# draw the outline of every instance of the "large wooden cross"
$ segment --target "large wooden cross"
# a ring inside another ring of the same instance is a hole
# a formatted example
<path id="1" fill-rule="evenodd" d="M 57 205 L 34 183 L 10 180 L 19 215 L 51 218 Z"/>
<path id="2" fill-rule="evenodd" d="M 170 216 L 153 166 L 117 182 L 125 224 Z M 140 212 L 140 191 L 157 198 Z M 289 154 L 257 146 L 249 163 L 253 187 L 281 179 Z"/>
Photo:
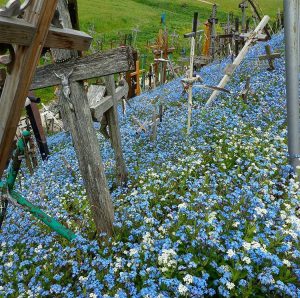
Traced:
<path id="1" fill-rule="evenodd" d="M 42 1 L 33 0 L 25 14 L 24 19 L 0 17 L 0 43 L 9 44 L 14 44 L 15 57 L 11 73 L 7 74 L 0 101 L 0 109 L 1 113 L 0 122 L 0 177 L 2 176 L 6 163 L 8 159 L 10 150 L 21 114 L 36 67 L 39 61 L 40 55 L 44 46 L 59 48 L 66 48 L 80 50 L 88 49 L 92 38 L 86 34 L 78 31 L 53 28 L 49 31 L 50 24 L 54 14 L 57 3 L 57 0 L 40 0 Z"/>
<path id="2" fill-rule="evenodd" d="M 62 37 L 55 34 L 51 42 L 47 43 L 51 36 L 50 24 L 57 4 L 57 0 L 34 0 L 26 13 L 24 21 L 15 32 L 23 28 L 26 32 L 34 32 L 29 42 L 25 45 L 23 41 L 15 47 L 15 59 L 11 73 L 7 75 L 0 102 L 1 117 L 0 122 L 0 178 L 3 172 L 21 113 L 29 89 L 35 89 L 62 84 L 63 88 L 60 98 L 63 117 L 71 132 L 79 163 L 80 170 L 87 190 L 87 194 L 98 233 L 104 232 L 112 236 L 114 215 L 113 207 L 105 175 L 97 139 L 93 126 L 92 118 L 82 80 L 98 76 L 105 76 L 122 71 L 127 71 L 133 68 L 133 61 L 130 49 L 119 49 L 105 56 L 101 62 L 94 60 L 95 56 L 80 58 L 76 58 L 79 50 L 87 49 L 91 41 L 91 37 L 83 33 L 78 33 L 70 29 L 60 29 L 59 31 L 66 35 Z M 109 120 L 111 132 L 111 140 L 117 155 L 121 151 L 120 136 L 116 107 L 116 103 L 105 113 Z M 34 79 L 34 76 L 41 52 L 45 44 L 57 49 L 51 49 L 54 60 L 58 62 L 68 60 L 64 65 L 60 63 L 39 68 Z M 66 1 L 58 0 L 58 9 L 63 28 L 71 28 L 72 24 Z M 117 158 L 117 167 L 122 168 L 122 173 L 126 174 L 126 168 L 122 158 Z M 1 42 L 18 44 L 18 39 L 8 36 Z M 111 86 L 111 94 L 114 99 L 114 90 Z M 124 66 L 124 59 L 125 55 L 128 63 Z M 120 63 L 124 68 L 117 69 Z M 74 35 L 78 37 L 74 44 Z M 11 21 L 12 25 L 18 20 Z M 34 28 L 27 31 L 27 27 Z M 10 20 L 5 18 L 6 23 Z M 71 32 L 73 37 L 68 36 Z M 118 179 L 123 180 L 123 176 Z"/>

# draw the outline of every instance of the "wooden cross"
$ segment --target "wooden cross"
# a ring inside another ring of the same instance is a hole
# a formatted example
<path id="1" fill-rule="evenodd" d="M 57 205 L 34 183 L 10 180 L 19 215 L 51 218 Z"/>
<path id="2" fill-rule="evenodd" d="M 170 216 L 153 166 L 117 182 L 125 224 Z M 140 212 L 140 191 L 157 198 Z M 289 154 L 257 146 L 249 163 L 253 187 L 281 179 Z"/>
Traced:
<path id="1" fill-rule="evenodd" d="M 224 88 L 228 82 L 229 82 L 231 77 L 236 69 L 240 64 L 245 57 L 249 50 L 252 44 L 257 41 L 258 36 L 268 23 L 270 19 L 269 15 L 264 17 L 260 23 L 257 27 L 250 35 L 243 48 L 235 59 L 231 67 L 228 68 L 227 72 L 223 78 L 220 82 L 218 86 L 218 88 Z M 215 100 L 219 93 L 219 91 L 215 90 L 210 97 L 206 104 L 206 106 L 208 106 Z"/>
<path id="2" fill-rule="evenodd" d="M 135 88 L 134 92 L 136 96 L 140 95 L 141 93 L 140 79 L 140 75 L 144 73 L 146 71 L 144 70 L 140 70 L 139 64 L 139 60 L 137 60 L 136 63 L 135 71 L 131 73 L 130 72 L 130 77 L 131 81 L 134 80 L 135 84 Z"/>
<path id="3" fill-rule="evenodd" d="M 89 87 L 88 95 L 89 105 L 91 110 L 92 116 L 95 121 L 101 122 L 101 118 L 102 118 L 106 111 L 113 107 L 114 101 L 112 95 L 110 95 L 104 96 L 107 88 L 105 86 L 97 85 L 93 85 Z M 120 102 L 124 97 L 126 101 L 128 95 L 129 87 L 126 81 L 123 79 L 115 90 L 115 92 L 114 90 L 116 102 Z M 112 93 L 111 91 L 107 90 L 107 94 Z"/>
<path id="4" fill-rule="evenodd" d="M 173 53 L 175 49 L 174 47 L 169 47 L 168 40 L 168 34 L 167 30 L 164 31 L 160 28 L 156 44 L 151 46 L 154 56 L 155 59 L 164 58 L 162 59 L 168 60 L 168 55 Z M 163 68 L 163 71 L 162 82 L 165 82 L 166 80 L 167 64 L 165 64 Z M 155 71 L 156 81 L 159 77 L 159 63 L 155 63 Z"/>
<path id="5" fill-rule="evenodd" d="M 80 170 L 86 186 L 88 198 L 90 202 L 92 213 L 98 232 L 105 232 L 109 235 L 112 235 L 113 209 L 100 154 L 98 141 L 94 131 L 92 119 L 82 80 L 94 77 L 105 76 L 120 72 L 128 71 L 133 68 L 132 50 L 128 48 L 116 49 L 102 56 L 103 60 L 94 60 L 95 56 L 80 58 L 71 58 L 77 56 L 77 51 L 51 50 L 55 61 L 69 60 L 69 61 L 39 68 L 32 83 L 38 61 L 44 44 L 51 47 L 81 50 L 86 49 L 92 40 L 88 35 L 69 29 L 55 29 L 57 34 L 47 34 L 58 1 L 52 0 L 33 0 L 28 12 L 25 16 L 25 21 L 13 20 L 0 18 L 0 28 L 2 23 L 11 24 L 4 30 L 5 34 L 1 34 L 2 42 L 22 44 L 16 46 L 14 62 L 11 73 L 7 75 L 0 102 L 1 117 L 0 122 L 0 177 L 5 165 L 20 116 L 29 89 L 35 89 L 62 84 L 57 74 L 63 76 L 70 74 L 68 80 L 64 83 L 60 101 L 64 120 L 72 133 L 74 145 L 78 156 Z M 112 135 L 112 143 L 115 150 L 118 170 L 118 181 L 124 181 L 126 174 L 126 168 L 120 157 L 120 138 L 116 108 L 116 104 L 106 112 Z M 72 26 L 66 1 L 59 0 L 58 7 L 64 28 Z M 16 30 L 14 23 L 18 25 Z M 10 36 L 5 32 L 11 32 Z M 127 61 L 123 62 L 125 56 Z"/>
<path id="6" fill-rule="evenodd" d="M 188 72 L 187 83 L 186 81 L 188 88 L 188 113 L 187 130 L 187 134 L 191 133 L 190 132 L 191 123 L 192 109 L 192 97 L 193 83 L 195 82 L 194 73 L 194 65 L 195 45 L 195 40 L 197 31 L 198 21 L 198 14 L 196 11 L 194 14 L 192 32 L 184 35 L 187 38 L 191 38 L 191 42 L 190 63 L 190 67 Z M 196 80 L 199 81 L 199 79 Z"/>
<path id="7" fill-rule="evenodd" d="M 266 45 L 265 47 L 266 53 L 267 54 L 263 56 L 259 56 L 259 60 L 267 60 L 269 64 L 269 68 L 266 70 L 271 71 L 275 70 L 274 61 L 276 59 L 281 58 L 281 54 L 279 53 L 272 53 L 272 51 L 270 45 Z"/>
<path id="8" fill-rule="evenodd" d="M 245 88 L 244 89 L 241 93 L 241 96 L 245 103 L 247 101 L 248 97 L 249 94 L 253 92 L 251 92 L 250 80 L 251 82 L 251 78 L 249 75 L 246 80 Z"/>
<path id="9" fill-rule="evenodd" d="M 2 175 L 8 158 L 22 110 L 23 109 L 31 81 L 34 75 L 39 58 L 44 45 L 58 47 L 58 48 L 66 46 L 66 39 L 68 39 L 67 47 L 72 48 L 77 47 L 68 34 L 65 39 L 60 35 L 48 33 L 51 21 L 55 11 L 57 0 L 43 0 L 39 1 L 35 0 L 31 4 L 25 14 L 24 20 L 14 19 L 4 17 L 0 17 L 0 31 L 1 29 L 0 43 L 9 44 L 16 44 L 14 51 L 14 58 L 11 71 L 7 76 L 0 100 L 0 109 L 1 113 L 0 124 L 0 178 Z M 81 45 L 86 44 L 87 36 L 90 43 L 90 37 L 86 35 L 84 41 L 81 39 L 82 33 L 77 41 Z M 63 29 L 58 29 L 59 32 L 66 33 Z M 75 40 L 78 35 L 73 35 Z"/>

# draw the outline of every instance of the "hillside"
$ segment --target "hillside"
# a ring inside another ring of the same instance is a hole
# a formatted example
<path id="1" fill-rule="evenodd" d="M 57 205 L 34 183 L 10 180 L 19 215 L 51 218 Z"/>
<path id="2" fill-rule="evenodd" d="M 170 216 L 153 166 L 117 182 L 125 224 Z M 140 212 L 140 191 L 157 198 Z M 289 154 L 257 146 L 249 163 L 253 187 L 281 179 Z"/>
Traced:
<path id="1" fill-rule="evenodd" d="M 285 65 L 283 57 L 275 62 L 275 72 L 268 72 L 266 64 L 257 64 L 255 59 L 264 52 L 264 44 L 258 44 L 249 53 L 247 58 L 234 76 L 228 87 L 234 95 L 222 95 L 212 108 L 203 109 L 210 92 L 199 89 L 195 94 L 191 136 L 186 136 L 187 102 L 179 79 L 132 100 L 126 116 L 120 114 L 122 139 L 130 180 L 127 188 L 114 190 L 112 194 L 115 208 L 115 234 L 109 243 L 99 243 L 94 239 L 95 235 L 82 180 L 78 172 L 78 164 L 70 136 L 64 133 L 57 134 L 49 139 L 52 155 L 48 162 L 42 164 L 31 178 L 23 168 L 23 176 L 17 184 L 25 196 L 80 235 L 73 243 L 68 243 L 18 208 L 10 206 L 6 223 L 0 237 L 1 252 L 0 279 L 0 297 L 17 297 L 21 294 L 36 297 L 184 297 L 300 297 L 300 271 L 299 254 L 300 222 L 297 211 L 300 195 L 298 185 L 291 174 L 287 158 L 287 138 L 285 92 Z M 138 135 L 132 119 L 133 115 L 142 120 L 151 120 L 153 106 L 159 103 L 151 101 L 158 96 L 166 109 L 163 120 L 159 125 L 157 142 L 149 142 L 149 132 Z M 110 144 L 98 133 L 103 158 L 110 186 L 114 180 L 114 158 Z M 225 60 L 202 69 L 201 74 L 207 84 L 216 85 L 222 74 L 222 70 L 229 61 Z M 244 87 L 245 79 L 250 72 L 252 93 L 245 103 L 238 95 Z M 283 35 L 276 35 L 270 43 L 272 49 L 284 51 Z M 70 175 L 63 162 L 62 157 L 66 158 L 77 174 L 75 178 Z"/>

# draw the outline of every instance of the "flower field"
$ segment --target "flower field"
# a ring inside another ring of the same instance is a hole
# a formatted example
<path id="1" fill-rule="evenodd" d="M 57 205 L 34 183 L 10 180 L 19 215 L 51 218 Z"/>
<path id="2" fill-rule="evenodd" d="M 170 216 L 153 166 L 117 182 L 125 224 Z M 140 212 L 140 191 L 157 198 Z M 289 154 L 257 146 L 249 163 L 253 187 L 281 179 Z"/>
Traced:
<path id="1" fill-rule="evenodd" d="M 126 116 L 120 115 L 123 149 L 129 172 L 130 181 L 126 188 L 114 189 L 112 193 L 115 209 L 115 236 L 107 242 L 99 242 L 92 221 L 82 179 L 78 172 L 78 164 L 70 136 L 64 132 L 48 138 L 52 156 L 40 166 L 31 178 L 24 167 L 18 183 L 18 189 L 24 196 L 78 234 L 74 242 L 69 243 L 17 207 L 10 206 L 7 218 L 0 237 L 0 297 L 249 297 L 300 297 L 300 240 L 299 184 L 292 175 L 287 156 L 287 133 L 285 87 L 285 65 L 283 57 L 275 62 L 276 71 L 267 72 L 267 62 L 258 62 L 256 58 L 264 53 L 264 44 L 258 44 L 250 50 L 247 58 L 236 72 L 227 88 L 232 91 L 234 95 L 221 95 L 216 103 L 210 108 L 205 109 L 204 105 L 211 91 L 195 88 L 191 135 L 186 136 L 187 108 L 187 95 L 182 93 L 180 78 L 149 93 L 142 94 L 131 101 Z M 157 141 L 150 141 L 150 131 L 138 135 L 131 116 L 136 116 L 141 122 L 152 119 L 153 106 L 162 103 L 165 108 L 163 120 L 159 125 Z M 109 143 L 97 132 L 109 184 L 113 190 L 115 166 L 113 152 Z M 217 85 L 223 74 L 222 70 L 231 59 L 225 59 L 202 69 L 200 74 L 207 85 Z M 273 50 L 284 52 L 284 35 L 279 33 L 269 42 Z M 243 89 L 248 75 L 250 75 L 252 93 L 246 102 L 238 95 Z M 74 178 L 66 169 L 62 157 L 66 158 L 77 174 Z"/>

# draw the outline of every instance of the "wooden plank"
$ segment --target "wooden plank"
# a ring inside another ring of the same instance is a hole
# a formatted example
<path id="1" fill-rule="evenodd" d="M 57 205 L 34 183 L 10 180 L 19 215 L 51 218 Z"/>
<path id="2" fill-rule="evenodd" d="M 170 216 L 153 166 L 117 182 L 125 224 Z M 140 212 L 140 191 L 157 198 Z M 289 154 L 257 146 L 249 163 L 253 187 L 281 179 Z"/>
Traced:
<path id="1" fill-rule="evenodd" d="M 83 80 L 110 75 L 112 74 L 124 72 L 134 69 L 133 53 L 131 47 L 122 47 L 103 53 L 96 53 L 92 55 L 81 58 L 73 59 L 67 62 L 39 67 L 37 70 L 36 74 L 30 89 L 33 90 L 58 85 L 61 83 L 60 79 L 54 73 L 67 73 L 74 69 L 69 81 L 76 81 Z"/>
<path id="2" fill-rule="evenodd" d="M 116 95 L 116 91 L 114 79 L 114 75 L 109 75 L 111 76 L 105 77 L 105 82 L 107 89 L 108 95 L 112 97 L 113 106 L 105 114 L 108 122 L 111 144 L 114 150 L 116 162 L 117 185 L 121 186 L 127 182 L 128 174 L 124 158 L 122 149 L 121 136 L 119 124 L 118 113 L 117 109 L 118 105 L 118 99 Z"/>
<path id="3" fill-rule="evenodd" d="M 104 98 L 95 106 L 93 106 L 90 108 L 93 118 L 98 120 L 99 121 L 100 121 L 104 113 L 108 110 L 113 107 L 113 100 L 112 96 L 108 96 Z"/>
<path id="4" fill-rule="evenodd" d="M 114 209 L 108 187 L 103 165 L 98 141 L 94 127 L 86 93 L 82 82 L 70 82 L 70 87 L 71 93 L 68 101 L 64 96 L 62 91 L 60 95 L 60 103 L 63 117 L 65 118 L 64 122 L 67 124 L 71 133 L 79 164 L 80 171 L 84 182 L 92 214 L 98 234 L 104 231 L 110 237 L 113 232 Z M 67 6 L 67 1 L 63 0 L 59 0 L 58 7 L 62 21 L 64 27 L 71 27 L 71 21 Z M 51 50 L 55 60 L 59 60 L 66 58 L 76 57 L 78 55 L 77 51 Z M 83 66 L 84 71 L 89 69 Z M 71 109 L 69 101 L 73 104 Z"/>
<path id="5" fill-rule="evenodd" d="M 14 18 L 0 17 L 0 43 L 18 44 L 24 46 L 30 46 L 36 33 L 36 29 L 34 25 L 21 19 Z M 53 27 L 50 27 L 44 46 L 50 48 L 69 49 L 73 49 L 83 51 L 88 50 L 92 41 L 92 37 L 85 33 L 71 29 L 65 29 Z"/>
<path id="6" fill-rule="evenodd" d="M 16 55 L 13 67 L 10 74 L 8 74 L 5 82 L 0 100 L 0 112 L 1 110 L 0 125 L 0 177 L 2 176 L 6 163 L 9 157 L 10 151 L 17 128 L 18 123 L 23 109 L 30 85 L 36 69 L 44 43 L 46 39 L 50 24 L 54 14 L 57 3 L 57 0 L 33 0 L 25 15 L 25 20 L 36 26 L 36 31 L 30 47 L 16 46 L 15 51 Z"/>

